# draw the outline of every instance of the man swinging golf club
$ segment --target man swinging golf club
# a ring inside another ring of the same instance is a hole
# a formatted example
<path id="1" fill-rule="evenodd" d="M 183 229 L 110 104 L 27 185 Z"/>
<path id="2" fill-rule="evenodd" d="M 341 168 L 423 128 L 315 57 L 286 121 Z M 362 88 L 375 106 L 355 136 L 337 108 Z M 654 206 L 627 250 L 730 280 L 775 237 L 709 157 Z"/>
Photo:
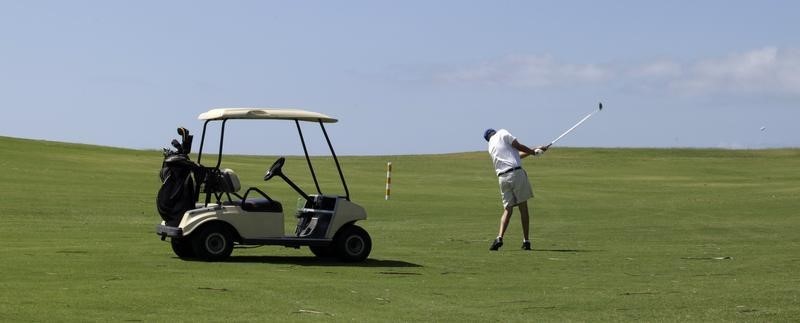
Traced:
<path id="1" fill-rule="evenodd" d="M 531 250 L 531 244 L 529 238 L 529 214 L 527 200 L 533 197 L 533 192 L 526 172 L 521 166 L 521 159 L 531 155 L 538 155 L 547 150 L 548 146 L 540 146 L 532 149 L 522 144 L 511 134 L 506 129 L 495 130 L 490 128 L 484 131 L 484 138 L 488 143 L 488 151 L 491 156 L 499 182 L 504 210 L 501 217 L 498 236 L 490 246 L 490 250 L 497 251 L 503 244 L 503 237 L 507 228 L 515 206 L 519 208 L 524 238 L 522 246 L 522 250 Z"/>

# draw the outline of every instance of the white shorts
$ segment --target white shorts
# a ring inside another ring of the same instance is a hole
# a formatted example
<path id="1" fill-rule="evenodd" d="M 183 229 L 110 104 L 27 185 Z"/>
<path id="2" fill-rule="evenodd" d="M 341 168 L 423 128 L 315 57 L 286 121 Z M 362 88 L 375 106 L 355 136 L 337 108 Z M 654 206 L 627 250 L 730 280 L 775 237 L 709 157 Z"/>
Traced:
<path id="1" fill-rule="evenodd" d="M 502 200 L 504 208 L 508 208 L 510 206 L 515 206 L 533 197 L 533 191 L 527 175 L 524 169 L 519 169 L 499 176 L 499 182 Z"/>

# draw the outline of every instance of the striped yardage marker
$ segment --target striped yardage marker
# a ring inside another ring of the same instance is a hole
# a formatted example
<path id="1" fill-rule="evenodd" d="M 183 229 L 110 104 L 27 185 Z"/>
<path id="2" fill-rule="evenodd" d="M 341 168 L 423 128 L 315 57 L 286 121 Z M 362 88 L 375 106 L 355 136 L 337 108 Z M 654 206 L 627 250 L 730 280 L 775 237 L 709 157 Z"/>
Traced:
<path id="1" fill-rule="evenodd" d="M 390 198 L 391 185 L 391 181 L 392 163 L 388 161 L 387 166 L 386 184 L 385 193 L 385 200 L 389 200 Z"/>

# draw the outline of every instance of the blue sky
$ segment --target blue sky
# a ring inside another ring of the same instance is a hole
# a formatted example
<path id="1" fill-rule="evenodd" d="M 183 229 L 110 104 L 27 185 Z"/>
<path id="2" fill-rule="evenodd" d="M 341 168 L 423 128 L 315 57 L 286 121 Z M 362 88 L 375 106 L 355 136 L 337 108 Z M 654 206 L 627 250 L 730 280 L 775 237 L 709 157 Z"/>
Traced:
<path id="1" fill-rule="evenodd" d="M 199 133 L 203 124 L 195 117 L 213 107 L 291 107 L 323 112 L 342 120 L 328 129 L 340 154 L 417 154 L 484 150 L 483 131 L 486 127 L 506 128 L 528 145 L 545 144 L 603 102 L 605 109 L 558 143 L 565 146 L 600 147 L 697 147 L 752 148 L 800 146 L 796 121 L 800 115 L 800 2 L 792 1 L 12 1 L 1 1 L 0 6 L 0 106 L 3 115 L 0 135 L 146 149 L 166 147 L 180 124 Z M 227 146 L 235 152 L 272 155 L 296 152 L 297 140 L 287 124 L 239 122 Z"/>

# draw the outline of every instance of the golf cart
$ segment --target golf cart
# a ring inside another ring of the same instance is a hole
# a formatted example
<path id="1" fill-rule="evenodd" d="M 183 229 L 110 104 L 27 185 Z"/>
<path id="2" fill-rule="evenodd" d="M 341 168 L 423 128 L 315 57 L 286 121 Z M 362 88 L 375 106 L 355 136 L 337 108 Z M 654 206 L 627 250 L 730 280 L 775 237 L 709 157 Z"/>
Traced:
<path id="1" fill-rule="evenodd" d="M 199 120 L 205 120 L 201 142 L 196 163 L 189 158 L 193 137 L 185 127 L 177 129 L 182 141 L 172 140 L 174 149 L 164 149 L 164 160 L 161 171 L 162 186 L 158 192 L 157 207 L 163 220 L 155 229 L 162 240 L 169 238 L 174 253 L 181 258 L 196 258 L 208 261 L 223 260 L 230 256 L 235 245 L 278 245 L 297 248 L 308 246 L 317 257 L 334 257 L 347 262 L 364 261 L 371 251 L 371 238 L 365 230 L 354 223 L 366 219 L 366 212 L 362 207 L 350 201 L 350 195 L 339 163 L 324 125 L 338 120 L 320 113 L 291 109 L 273 109 L 237 108 L 233 109 L 213 109 L 199 115 Z M 256 120 L 286 120 L 295 122 L 309 169 L 317 190 L 316 194 L 307 194 L 282 171 L 286 158 L 280 157 L 266 170 L 264 182 L 279 177 L 301 196 L 296 214 L 297 224 L 294 233 L 290 235 L 284 233 L 284 206 L 257 187 L 249 187 L 242 196 L 239 178 L 233 170 L 221 168 L 225 129 L 228 120 Z M 328 145 L 344 190 L 345 196 L 323 194 L 313 167 L 300 124 L 301 122 L 318 123 Z M 210 167 L 202 165 L 203 151 L 208 124 L 221 121 L 219 147 L 216 165 Z"/>

